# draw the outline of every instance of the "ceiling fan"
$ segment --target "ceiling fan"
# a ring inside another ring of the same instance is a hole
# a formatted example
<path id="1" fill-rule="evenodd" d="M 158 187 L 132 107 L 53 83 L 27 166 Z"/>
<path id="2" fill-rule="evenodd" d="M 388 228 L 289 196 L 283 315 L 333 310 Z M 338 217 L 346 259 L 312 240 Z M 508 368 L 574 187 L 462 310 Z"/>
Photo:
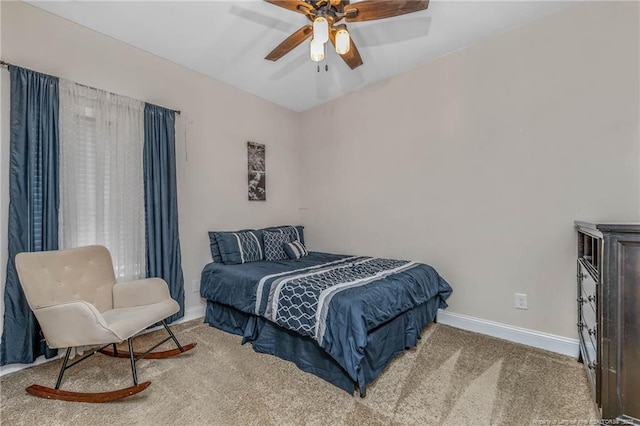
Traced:
<path id="1" fill-rule="evenodd" d="M 349 0 L 264 0 L 269 3 L 304 15 L 313 23 L 302 27 L 286 39 L 264 58 L 268 60 L 276 61 L 288 53 L 307 39 L 312 37 L 310 45 L 310 58 L 317 63 L 325 59 L 325 44 L 330 40 L 337 52 L 352 70 L 363 64 L 362 58 L 348 32 L 345 24 L 338 24 L 343 20 L 348 23 L 374 20 L 392 17 L 423 10 L 428 7 L 429 0 L 365 0 L 350 4 Z"/>

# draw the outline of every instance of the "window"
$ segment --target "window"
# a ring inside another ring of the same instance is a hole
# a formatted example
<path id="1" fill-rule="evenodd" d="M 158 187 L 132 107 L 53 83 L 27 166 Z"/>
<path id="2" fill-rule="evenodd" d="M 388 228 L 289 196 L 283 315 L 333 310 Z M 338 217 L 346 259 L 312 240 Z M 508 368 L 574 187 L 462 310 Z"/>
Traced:
<path id="1" fill-rule="evenodd" d="M 65 81 L 60 79 L 60 214 L 59 240 L 61 249 L 97 244 L 106 246 L 111 253 L 117 279 L 124 280 L 143 278 L 146 272 L 145 257 L 144 196 L 143 182 L 144 104 L 139 101 Z"/>

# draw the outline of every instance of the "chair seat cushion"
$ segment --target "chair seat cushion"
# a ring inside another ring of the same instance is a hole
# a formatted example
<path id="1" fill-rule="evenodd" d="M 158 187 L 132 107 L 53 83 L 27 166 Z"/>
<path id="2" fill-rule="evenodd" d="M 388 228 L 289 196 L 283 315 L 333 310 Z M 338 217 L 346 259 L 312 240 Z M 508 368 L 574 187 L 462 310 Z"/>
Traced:
<path id="1" fill-rule="evenodd" d="M 160 302 L 142 306 L 138 306 L 126 308 L 118 308 L 102 312 L 102 315 L 109 329 L 121 339 L 125 340 L 133 336 L 139 332 L 172 315 L 179 311 L 179 305 L 173 298 Z"/>

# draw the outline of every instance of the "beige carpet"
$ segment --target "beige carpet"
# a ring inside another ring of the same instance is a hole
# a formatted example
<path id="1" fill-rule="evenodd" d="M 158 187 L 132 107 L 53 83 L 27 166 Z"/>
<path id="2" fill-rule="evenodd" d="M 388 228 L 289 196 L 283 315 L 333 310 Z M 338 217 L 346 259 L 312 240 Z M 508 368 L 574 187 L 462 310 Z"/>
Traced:
<path id="1" fill-rule="evenodd" d="M 582 365 L 570 358 L 437 324 L 427 328 L 418 347 L 397 357 L 368 390 L 364 399 L 351 395 L 279 358 L 254 352 L 250 345 L 240 346 L 240 338 L 210 327 L 197 320 L 178 325 L 174 329 L 182 343 L 197 342 L 198 346 L 192 352 L 170 359 L 140 361 L 138 371 L 141 381 L 152 380 L 151 386 L 140 394 L 114 403 L 102 404 L 69 403 L 39 399 L 27 394 L 23 389 L 34 382 L 52 387 L 60 365 L 60 360 L 1 377 L 1 425 L 110 425 L 115 424 L 158 425 L 257 424 L 261 425 L 338 424 L 493 425 L 518 425 L 533 424 L 534 420 L 555 420 L 594 419 L 596 415 L 591 400 L 587 381 Z M 103 391 L 131 385 L 129 361 L 97 355 L 66 372 L 62 388 L 68 390 Z M 142 346 L 154 336 L 147 335 L 139 338 Z"/>

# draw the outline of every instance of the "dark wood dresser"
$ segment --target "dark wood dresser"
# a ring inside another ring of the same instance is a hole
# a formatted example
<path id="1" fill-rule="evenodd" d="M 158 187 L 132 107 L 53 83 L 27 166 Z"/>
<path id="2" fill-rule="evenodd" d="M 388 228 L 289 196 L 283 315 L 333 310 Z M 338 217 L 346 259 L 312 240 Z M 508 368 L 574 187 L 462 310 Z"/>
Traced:
<path id="1" fill-rule="evenodd" d="M 578 222 L 574 223 L 577 229 L 578 261 L 577 272 L 578 328 L 580 339 L 580 359 L 584 364 L 593 389 L 594 397 L 604 423 L 611 424 L 608 420 L 616 420 L 621 424 L 640 425 L 640 224 L 615 224 Z"/>

